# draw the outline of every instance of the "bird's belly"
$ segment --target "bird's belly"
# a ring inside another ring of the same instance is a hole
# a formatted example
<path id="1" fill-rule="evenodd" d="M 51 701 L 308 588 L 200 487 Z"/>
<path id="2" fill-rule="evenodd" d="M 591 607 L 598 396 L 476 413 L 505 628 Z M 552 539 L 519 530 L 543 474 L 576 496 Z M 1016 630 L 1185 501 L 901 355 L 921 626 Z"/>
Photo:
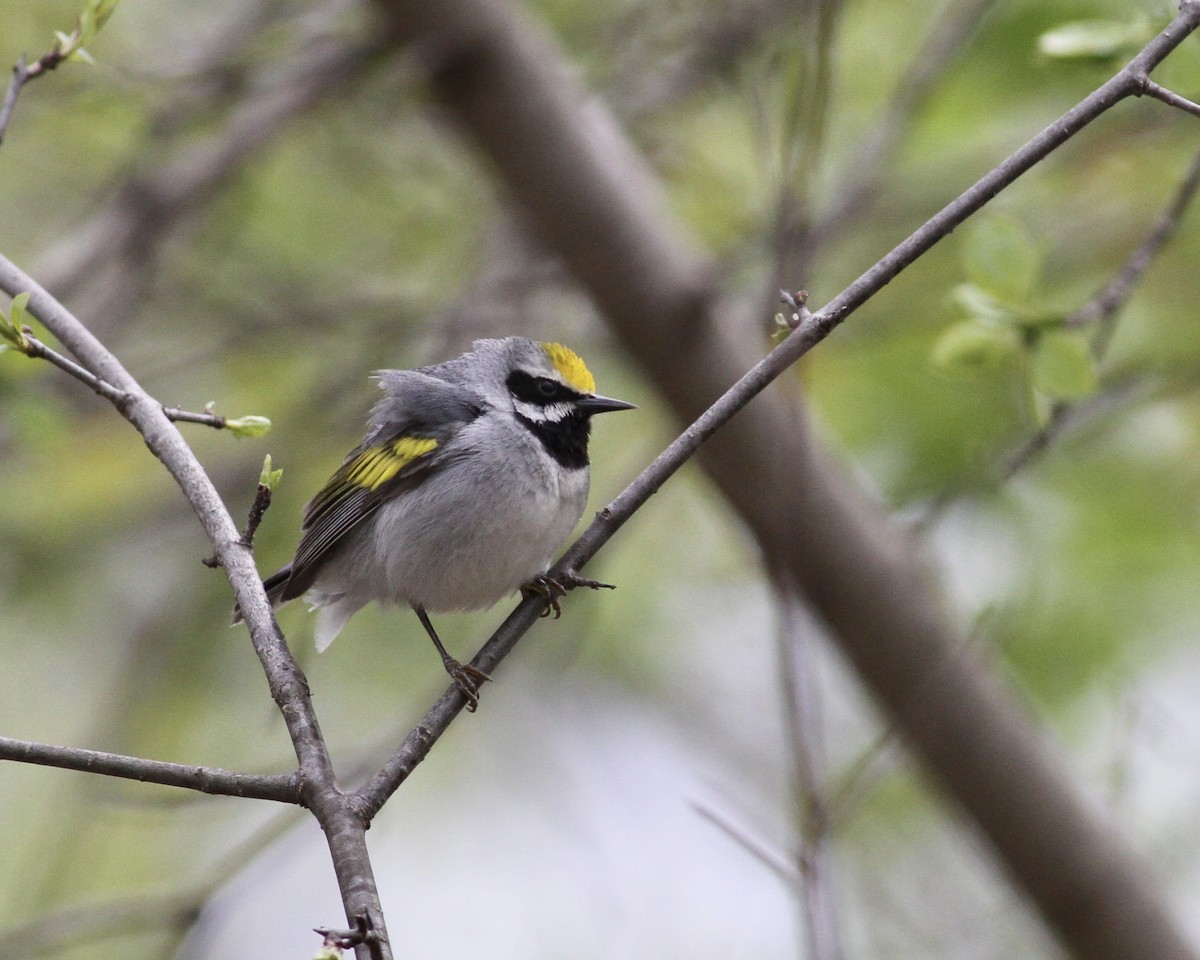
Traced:
<path id="1" fill-rule="evenodd" d="M 373 536 L 378 570 L 382 577 L 380 594 L 399 604 L 420 605 L 430 612 L 487 608 L 545 570 L 581 516 L 587 493 L 586 471 L 579 477 L 570 477 L 556 485 L 523 486 L 501 497 L 489 485 L 443 482 L 439 497 L 406 502 L 407 497 L 380 509 Z"/>

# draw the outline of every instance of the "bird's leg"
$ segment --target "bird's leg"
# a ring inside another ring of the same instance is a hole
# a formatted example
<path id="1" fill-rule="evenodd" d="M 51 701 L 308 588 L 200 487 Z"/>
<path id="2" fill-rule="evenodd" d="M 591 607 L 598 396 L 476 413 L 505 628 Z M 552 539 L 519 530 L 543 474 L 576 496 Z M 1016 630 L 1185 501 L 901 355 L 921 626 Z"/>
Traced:
<path id="1" fill-rule="evenodd" d="M 488 674 L 469 664 L 462 664 L 448 653 L 433 627 L 425 610 L 420 606 L 414 606 L 413 609 L 433 642 L 442 659 L 446 671 L 466 701 L 466 707 L 469 712 L 476 712 L 479 700 L 479 684 L 491 680 Z"/>
<path id="2" fill-rule="evenodd" d="M 593 589 L 615 589 L 615 585 L 605 583 L 583 577 L 571 569 L 552 577 L 548 574 L 539 575 L 521 587 L 522 595 L 527 598 L 531 596 L 542 596 L 548 604 L 541 616 L 545 617 L 553 613 L 555 620 L 561 616 L 561 606 L 559 601 L 568 591 L 581 587 Z"/>

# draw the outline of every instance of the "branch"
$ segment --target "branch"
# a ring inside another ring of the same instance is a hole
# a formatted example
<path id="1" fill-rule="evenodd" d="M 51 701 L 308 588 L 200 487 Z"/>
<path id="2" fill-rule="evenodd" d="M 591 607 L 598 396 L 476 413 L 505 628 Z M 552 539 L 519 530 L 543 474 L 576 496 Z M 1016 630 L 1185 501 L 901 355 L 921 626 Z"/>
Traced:
<path id="1" fill-rule="evenodd" d="M 158 401 L 145 392 L 117 359 L 64 307 L 31 278 L 0 255 L 0 288 L 12 296 L 25 291 L 31 294 L 27 308 L 86 369 L 124 395 L 125 401 L 114 406 L 143 436 L 148 448 L 167 468 L 191 503 L 233 588 L 235 599 L 250 630 L 252 644 L 265 672 L 271 693 L 283 716 L 298 761 L 301 802 L 314 814 L 326 836 L 348 919 L 368 915 L 383 942 L 384 960 L 390 959 L 384 922 L 365 841 L 365 827 L 351 810 L 337 784 L 329 754 L 314 714 L 306 678 L 292 657 L 271 610 L 250 551 L 203 468 Z M 364 946 L 362 960 L 370 956 Z"/>
<path id="2" fill-rule="evenodd" d="M 1200 117 L 1200 105 L 1177 94 L 1150 80 L 1148 76 L 1143 76 L 1139 78 L 1140 89 L 1136 92 L 1140 95 L 1144 94 L 1155 98 L 1169 105 L 1195 116 Z"/>
<path id="3" fill-rule="evenodd" d="M 0 110 L 0 144 L 2 144 L 9 123 L 20 91 L 29 78 L 25 56 L 21 55 L 12 71 L 12 77 Z"/>
<path id="4" fill-rule="evenodd" d="M 207 794 L 260 799 L 295 804 L 303 804 L 298 774 L 274 775 L 255 775 L 207 767 L 171 763 L 84 749 L 62 747 L 0 737 L 0 760 L 22 762 L 196 790 Z"/>
<path id="5" fill-rule="evenodd" d="M 807 937 L 807 956 L 815 960 L 839 960 L 845 953 L 838 922 L 832 849 L 833 822 L 824 767 L 815 664 L 798 608 L 799 599 L 793 587 L 783 582 L 776 582 L 774 594 L 779 625 L 777 631 L 786 741 L 792 762 L 792 805 L 797 819 L 798 847 L 795 856 L 803 882 L 796 890 Z"/>
<path id="6" fill-rule="evenodd" d="M 1181 221 L 1200 189 L 1200 153 L 1197 153 L 1175 194 L 1146 237 L 1132 252 L 1111 280 L 1066 320 L 1069 326 L 1095 325 L 1092 350 L 1098 364 L 1106 356 L 1121 312 L 1134 290 L 1157 255 L 1176 232 Z M 1116 390 L 1106 390 L 1080 404 L 1058 403 L 1051 409 L 1046 424 L 1005 458 L 1001 471 L 1001 479 L 1008 480 L 1033 462 L 1071 424 L 1085 418 L 1087 414 L 1098 407 L 1106 408 L 1111 405 L 1114 392 L 1119 400 L 1133 393 L 1128 383 L 1118 384 Z"/>
<path id="7" fill-rule="evenodd" d="M 376 0 L 395 34 L 425 59 L 433 91 L 482 148 L 541 238 L 570 268 L 683 421 L 693 425 L 607 509 L 568 553 L 566 563 L 578 566 L 655 490 L 702 441 L 900 272 L 1027 170 L 1120 101 L 1200 23 L 1199 0 L 1185 0 L 1179 16 L 1123 70 L 944 208 L 738 379 L 754 347 L 729 336 L 728 313 L 710 280 L 717 270 L 673 225 L 658 185 L 639 156 L 571 74 L 559 67 L 560 56 L 521 11 L 485 0 Z M 965 649 L 908 549 L 812 441 L 800 406 L 779 394 L 762 398 L 709 446 L 704 464 L 755 535 L 771 567 L 788 572 L 826 622 L 872 692 L 891 712 L 914 750 L 987 835 L 1001 859 L 1069 951 L 1092 960 L 1194 958 L 1139 860 L 1072 785 L 1063 762 L 1014 706 L 1009 692 Z M 448 721 L 445 697 L 412 734 L 392 766 L 398 772 L 424 754 Z M 519 607 L 502 631 L 537 616 Z M 365 810 L 378 800 L 378 777 L 363 794 Z"/>
<path id="8" fill-rule="evenodd" d="M 690 805 L 696 813 L 717 828 L 757 860 L 787 886 L 790 892 L 799 892 L 805 881 L 803 876 L 787 858 L 767 843 L 754 836 L 745 828 L 709 804 L 693 801 Z"/>
<path id="9" fill-rule="evenodd" d="M 87 7 L 77 18 L 74 30 L 69 34 L 58 32 L 52 48 L 30 66 L 26 67 L 26 57 L 22 54 L 14 68 L 11 82 L 0 110 L 0 143 L 2 143 L 18 95 L 26 83 L 55 69 L 61 64 L 72 59 L 90 59 L 82 46 L 94 37 L 111 15 L 118 0 L 89 0 Z"/>
<path id="10" fill-rule="evenodd" d="M 2 931 L 7 960 L 33 960 L 40 957 L 60 957 L 73 948 L 88 947 L 108 939 L 167 928 L 184 928 L 193 923 L 199 911 L 199 904 L 192 896 L 186 894 L 116 899 L 58 910 Z"/>
<path id="11" fill-rule="evenodd" d="M 57 48 L 41 56 L 32 66 L 27 66 L 25 56 L 21 55 L 12 71 L 12 77 L 3 102 L 0 106 L 0 144 L 2 144 L 18 97 L 24 86 L 29 82 L 56 68 L 65 58 Z"/>
<path id="12" fill-rule="evenodd" d="M 31 358 L 44 359 L 87 386 L 100 396 L 108 400 L 119 408 L 129 400 L 128 395 L 90 372 L 80 365 L 49 347 L 34 336 L 33 331 L 27 326 L 22 328 L 22 345 L 19 349 Z M 171 422 L 189 422 L 208 426 L 217 429 L 230 429 L 239 435 L 260 435 L 269 428 L 271 422 L 261 417 L 243 417 L 232 420 L 209 411 L 202 413 L 189 412 L 181 409 L 164 407 L 163 412 Z"/>
<path id="13" fill-rule="evenodd" d="M 1200 187 L 1200 153 L 1197 153 L 1173 197 L 1143 242 L 1130 254 L 1125 263 L 1109 283 L 1069 319 L 1069 324 L 1080 325 L 1095 322 L 1097 326 L 1093 347 L 1097 360 L 1103 360 L 1115 330 L 1115 322 L 1136 286 L 1157 255 L 1176 232 L 1184 215 L 1194 200 Z"/>
<path id="14" fill-rule="evenodd" d="M 181 940 L 200 917 L 206 905 L 214 895 L 250 862 L 294 828 L 303 811 L 298 807 L 285 808 L 206 870 L 199 882 L 172 894 L 138 896 L 70 907 L 51 912 L 14 926 L 0 930 L 0 940 L 6 947 L 6 960 L 25 960 L 36 957 L 61 955 L 67 948 L 93 944 L 122 934 L 167 931 L 171 941 L 166 950 L 173 956 Z"/>
<path id="15" fill-rule="evenodd" d="M 73 231 L 72 236 L 40 259 L 37 273 L 59 293 L 73 293 L 80 284 L 93 281 L 102 264 L 113 263 L 144 277 L 165 248 L 164 241 L 237 173 L 251 156 L 267 144 L 299 116 L 315 107 L 333 92 L 362 77 L 377 60 L 382 47 L 378 37 L 357 41 L 327 35 L 328 26 L 322 22 L 319 32 L 306 36 L 284 66 L 268 63 L 247 80 L 239 100 L 219 123 L 209 122 L 214 131 L 197 139 L 192 128 L 176 130 L 180 147 L 171 152 L 172 142 L 156 144 L 156 154 L 169 156 L 159 163 L 140 166 L 114 189 L 111 203 Z M 178 114 L 182 96 L 166 105 L 165 115 Z M 114 287 L 138 289 L 139 282 L 115 282 Z M 228 57 L 227 47 L 220 47 L 219 56 Z M 204 98 L 203 106 L 212 107 L 211 98 Z"/>
<path id="16" fill-rule="evenodd" d="M 825 210 L 817 211 L 817 217 L 805 235 L 800 238 L 791 275 L 776 277 L 777 285 L 784 285 L 795 278 L 809 276 L 808 266 L 817 251 L 828 244 L 835 233 L 842 230 L 873 201 L 881 186 L 887 161 L 892 158 L 915 113 L 926 101 L 935 84 L 962 51 L 997 0 L 947 0 L 926 32 L 926 39 L 910 61 L 908 69 L 898 82 L 891 100 L 882 111 L 868 135 L 853 153 L 855 161 L 832 201 Z"/>

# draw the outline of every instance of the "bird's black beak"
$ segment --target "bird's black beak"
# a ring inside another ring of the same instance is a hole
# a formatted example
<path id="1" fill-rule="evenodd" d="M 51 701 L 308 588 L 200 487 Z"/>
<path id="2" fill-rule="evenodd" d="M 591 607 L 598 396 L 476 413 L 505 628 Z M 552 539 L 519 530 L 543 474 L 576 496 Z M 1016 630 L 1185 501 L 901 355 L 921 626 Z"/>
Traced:
<path id="1" fill-rule="evenodd" d="M 623 401 L 601 396 L 589 395 L 580 398 L 574 402 L 580 411 L 589 416 L 600 413 L 622 410 L 636 409 L 636 405 Z"/>

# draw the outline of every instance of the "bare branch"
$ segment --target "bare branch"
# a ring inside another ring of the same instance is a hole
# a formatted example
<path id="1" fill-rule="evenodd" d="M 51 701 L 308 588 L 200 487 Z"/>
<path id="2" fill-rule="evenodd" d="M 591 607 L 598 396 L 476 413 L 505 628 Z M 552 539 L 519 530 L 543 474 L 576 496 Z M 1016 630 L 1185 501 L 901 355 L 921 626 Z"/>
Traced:
<path id="1" fill-rule="evenodd" d="M 1136 286 L 1157 255 L 1178 230 L 1179 224 L 1194 200 L 1200 187 L 1200 153 L 1196 154 L 1174 195 L 1144 240 L 1130 255 L 1120 270 L 1104 288 L 1067 320 L 1070 325 L 1082 325 L 1095 322 L 1097 326 L 1092 349 L 1099 361 L 1104 359 L 1115 330 L 1116 320 Z"/>
<path id="2" fill-rule="evenodd" d="M 22 328 L 25 354 L 32 358 L 44 359 L 87 386 L 99 395 L 118 407 L 129 401 L 127 395 L 68 358 L 49 347 L 38 339 L 29 327 Z M 209 412 L 197 413 L 175 408 L 164 408 L 163 412 L 172 422 L 188 422 L 209 426 L 215 429 L 223 429 L 230 426 L 228 418 Z"/>
<path id="3" fill-rule="evenodd" d="M 29 78 L 25 56 L 21 55 L 12 71 L 12 77 L 8 86 L 3 103 L 0 107 L 0 144 L 2 144 L 13 111 L 20 91 Z"/>
<path id="4" fill-rule="evenodd" d="M 302 804 L 297 774 L 257 775 L 227 771 L 222 769 L 165 762 L 84 749 L 56 746 L 0 737 L 0 760 L 16 761 L 196 790 L 207 794 L 270 800 L 286 803 Z"/>
<path id="5" fill-rule="evenodd" d="M 0 144 L 2 144 L 20 92 L 27 83 L 57 68 L 64 59 L 63 53 L 56 48 L 45 54 L 31 65 L 27 66 L 25 55 L 21 55 L 12 71 L 12 77 L 3 102 L 0 106 Z"/>
<path id="6" fill-rule="evenodd" d="M 69 239 L 42 257 L 37 271 L 54 290 L 71 292 L 84 281 L 91 281 L 101 265 L 115 261 L 119 269 L 135 265 L 142 276 L 164 247 L 162 242 L 235 175 L 242 164 L 297 117 L 321 102 L 328 94 L 363 76 L 383 49 L 378 37 L 359 41 L 319 34 L 310 36 L 284 67 L 267 66 L 247 82 L 249 89 L 215 131 L 201 138 L 177 137 L 185 146 L 169 153 L 166 160 L 139 168 L 115 189 L 113 200 L 92 219 L 76 228 Z M 141 284 L 127 283 L 136 290 Z"/>
<path id="7" fill-rule="evenodd" d="M 0 941 L 6 945 L 6 960 L 31 960 L 36 957 L 60 955 L 67 947 L 94 943 L 128 933 L 168 930 L 172 936 L 171 951 L 175 950 L 187 931 L 200 917 L 205 905 L 221 887 L 258 855 L 265 851 L 295 825 L 304 813 L 299 806 L 285 808 L 208 869 L 199 883 L 177 893 L 137 896 L 69 907 L 42 915 L 15 926 L 0 930 Z"/>
<path id="8" fill-rule="evenodd" d="M 791 335 L 752 368 L 686 429 L 604 510 L 557 563 L 550 576 L 580 570 L 611 537 L 713 434 L 798 359 L 826 337 L 831 330 L 912 262 L 1003 188 L 1121 99 L 1133 93 L 1126 69 L 953 201 L 820 311 L 807 317 Z M 425 756 L 464 704 L 452 685 L 411 733 L 393 759 L 357 794 L 356 808 L 368 822 L 391 794 Z M 544 604 L 539 598 L 524 600 L 489 640 L 471 664 L 490 674 L 537 619 Z M 1180 41 L 1180 37 L 1157 53 L 1161 59 Z M 1159 47 L 1164 47 L 1163 37 L 1175 36 L 1166 30 L 1159 38 Z"/>
<path id="9" fill-rule="evenodd" d="M 127 395 L 68 358 L 49 347 L 36 338 L 29 327 L 23 327 L 22 331 L 26 355 L 32 358 L 44 359 L 87 386 L 100 396 L 108 400 L 119 408 L 129 400 Z"/>
<path id="10" fill-rule="evenodd" d="M 777 286 L 808 275 L 808 265 L 818 249 L 828 244 L 834 233 L 841 230 L 870 204 L 880 189 L 887 162 L 894 154 L 915 113 L 925 102 L 935 84 L 963 49 L 985 17 L 996 4 L 996 0 L 949 0 L 934 17 L 923 43 L 913 56 L 908 68 L 897 84 L 893 98 L 880 113 L 879 119 L 861 145 L 854 151 L 855 163 L 826 209 L 817 212 L 817 218 L 800 242 L 790 267 L 790 274 L 777 277 Z"/>
<path id="11" fill-rule="evenodd" d="M 1140 86 L 1139 95 L 1144 94 L 1155 98 L 1169 105 L 1195 116 L 1200 117 L 1200 104 L 1183 97 L 1150 80 L 1148 76 L 1142 76 L 1140 80 Z"/>
<path id="12" fill-rule="evenodd" d="M 779 623 L 777 634 L 780 664 L 779 673 L 783 697 L 784 721 L 791 764 L 799 844 L 796 857 L 802 881 L 796 892 L 803 917 L 808 949 L 806 955 L 814 960 L 840 960 L 844 953 L 841 934 L 838 926 L 832 850 L 833 826 L 823 759 L 823 748 L 815 664 L 808 650 L 810 641 L 800 617 L 796 592 L 785 583 L 776 583 L 775 604 Z"/>
<path id="13" fill-rule="evenodd" d="M 793 891 L 799 891 L 804 881 L 802 876 L 784 855 L 753 835 L 747 830 L 728 816 L 719 812 L 711 805 L 693 801 L 690 805 L 701 817 L 710 822 L 767 868 Z"/>
<path id="14" fill-rule="evenodd" d="M 193 923 L 199 911 L 199 904 L 191 895 L 169 895 L 114 899 L 61 909 L 4 930 L 5 955 L 8 960 L 31 960 L 35 958 L 60 956 L 69 949 L 133 933 L 168 928 L 184 928 Z"/>

